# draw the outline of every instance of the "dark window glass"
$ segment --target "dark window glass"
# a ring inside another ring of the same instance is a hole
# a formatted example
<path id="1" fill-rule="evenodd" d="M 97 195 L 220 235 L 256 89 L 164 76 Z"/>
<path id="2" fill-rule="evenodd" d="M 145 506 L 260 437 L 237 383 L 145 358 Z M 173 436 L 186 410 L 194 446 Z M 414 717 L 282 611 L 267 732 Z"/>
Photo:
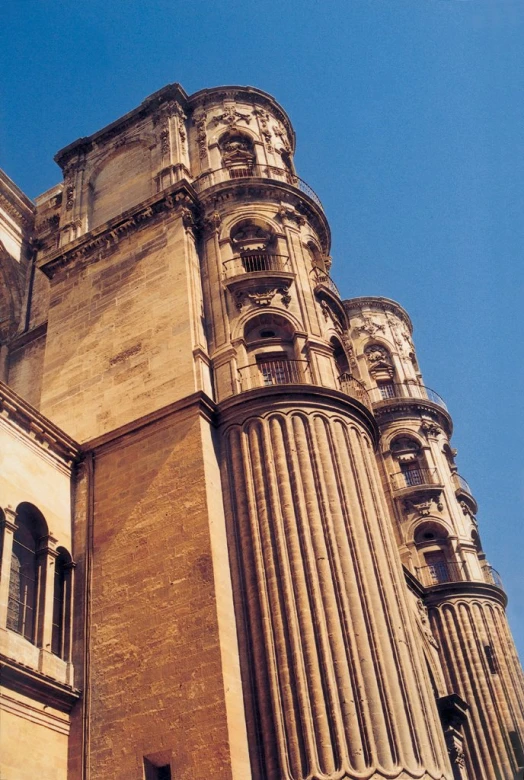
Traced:
<path id="1" fill-rule="evenodd" d="M 7 618 L 7 628 L 20 634 L 30 641 L 34 641 L 35 618 L 36 608 L 36 584 L 37 576 L 36 553 L 36 539 L 22 518 L 14 536 L 11 564 Z"/>

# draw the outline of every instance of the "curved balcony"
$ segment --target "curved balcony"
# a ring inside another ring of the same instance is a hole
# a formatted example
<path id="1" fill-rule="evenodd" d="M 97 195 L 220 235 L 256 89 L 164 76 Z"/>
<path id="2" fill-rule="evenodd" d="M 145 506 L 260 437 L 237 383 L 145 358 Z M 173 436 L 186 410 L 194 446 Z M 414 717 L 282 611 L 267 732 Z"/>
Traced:
<path id="1" fill-rule="evenodd" d="M 241 392 L 250 389 L 277 385 L 296 384 L 311 384 L 310 362 L 306 360 L 294 360 L 269 358 L 248 365 L 238 370 L 241 386 Z"/>
<path id="2" fill-rule="evenodd" d="M 338 377 L 338 382 L 340 390 L 344 393 L 358 400 L 371 411 L 371 404 L 368 392 L 362 382 L 357 379 L 347 372 Z"/>
<path id="3" fill-rule="evenodd" d="M 398 472 L 390 475 L 394 491 L 408 492 L 412 489 L 424 489 L 437 487 L 441 487 L 438 475 L 437 468 L 432 468 L 419 467 L 414 469 Z"/>
<path id="4" fill-rule="evenodd" d="M 193 188 L 199 193 L 210 187 L 220 183 L 232 180 L 236 181 L 254 178 L 261 179 L 267 179 L 288 184 L 296 188 L 311 199 L 323 211 L 322 203 L 314 191 L 306 182 L 289 170 L 268 165 L 254 164 L 240 167 L 224 167 L 211 171 L 204 172 L 193 181 Z"/>
<path id="5" fill-rule="evenodd" d="M 473 495 L 471 488 L 465 478 L 455 472 L 452 476 L 453 483 L 455 488 L 455 495 L 459 501 L 465 501 L 473 513 L 478 512 L 478 506 L 476 500 Z"/>
<path id="6" fill-rule="evenodd" d="M 448 413 L 448 408 L 441 396 L 430 388 L 425 386 L 413 383 L 400 383 L 388 382 L 370 390 L 370 396 L 373 404 L 382 403 L 388 401 L 395 401 L 408 398 L 427 400 L 439 406 Z"/>
<path id="7" fill-rule="evenodd" d="M 316 293 L 320 287 L 325 287 L 333 294 L 338 298 L 341 298 L 340 293 L 336 285 L 329 275 L 326 272 L 319 268 L 315 267 L 313 270 L 313 275 Z"/>
<path id="8" fill-rule="evenodd" d="M 317 385 L 313 379 L 309 361 L 304 359 L 300 360 L 268 357 L 267 359 L 261 359 L 238 370 L 241 388 L 240 392 L 256 388 L 293 384 L 306 384 Z M 371 411 L 371 406 L 366 389 L 360 381 L 348 374 L 343 374 L 338 379 L 338 389 L 345 394 L 358 401 Z"/>
<path id="9" fill-rule="evenodd" d="M 483 576 L 486 583 L 493 585 L 503 590 L 504 590 L 503 583 L 500 574 L 493 567 L 488 564 L 484 564 L 482 567 Z"/>
<path id="10" fill-rule="evenodd" d="M 250 252 L 232 258 L 223 262 L 224 272 L 226 280 L 231 279 L 248 274 L 260 274 L 269 275 L 282 273 L 286 275 L 291 272 L 289 257 L 284 255 L 272 254 L 264 252 Z"/>

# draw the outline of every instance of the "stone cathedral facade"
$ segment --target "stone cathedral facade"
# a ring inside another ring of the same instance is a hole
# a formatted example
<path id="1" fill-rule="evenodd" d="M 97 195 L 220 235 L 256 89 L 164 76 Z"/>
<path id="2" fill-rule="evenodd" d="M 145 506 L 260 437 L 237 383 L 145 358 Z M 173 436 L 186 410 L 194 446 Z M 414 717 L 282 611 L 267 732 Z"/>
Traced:
<path id="1" fill-rule="evenodd" d="M 0 588 L 1 780 L 474 780 L 514 780 L 523 774 L 524 681 L 505 616 L 506 595 L 481 547 L 474 496 L 456 468 L 451 417 L 442 398 L 423 384 L 408 314 L 393 300 L 377 297 L 342 299 L 330 276 L 330 231 L 321 202 L 294 170 L 294 128 L 273 97 L 249 86 L 205 89 L 189 97 L 177 83 L 162 89 L 115 123 L 57 153 L 64 181 L 32 202 L 4 174 L 0 180 L 0 513 L 2 542 Z"/>

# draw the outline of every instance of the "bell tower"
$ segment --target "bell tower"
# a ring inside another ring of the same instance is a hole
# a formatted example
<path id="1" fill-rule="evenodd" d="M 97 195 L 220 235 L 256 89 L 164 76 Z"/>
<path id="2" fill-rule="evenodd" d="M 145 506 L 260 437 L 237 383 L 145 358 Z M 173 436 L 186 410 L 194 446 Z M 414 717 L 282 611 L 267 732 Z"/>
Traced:
<path id="1" fill-rule="evenodd" d="M 478 507 L 467 480 L 458 473 L 455 450 L 451 447 L 452 422 L 447 406 L 439 394 L 424 385 L 412 340 L 412 324 L 406 312 L 395 302 L 382 298 L 356 298 L 345 302 L 356 360 L 367 387 L 381 435 L 379 459 L 401 560 L 420 586 L 418 609 L 428 614 L 434 640 L 425 647 L 426 658 L 436 681 L 441 676 L 441 711 L 444 716 L 450 754 L 460 777 L 490 780 L 516 777 L 523 760 L 521 737 L 524 712 L 522 672 L 505 617 L 506 598 L 500 576 L 488 563 L 482 548 L 476 516 Z M 455 729 L 449 727 L 450 698 L 444 691 L 457 693 L 468 706 L 463 723 L 464 740 L 456 740 Z"/>
<path id="2" fill-rule="evenodd" d="M 55 156 L 65 180 L 36 201 L 35 242 L 24 234 L 28 287 L 2 336 L 3 371 L 13 385 L 4 408 L 17 411 L 31 457 L 37 440 L 42 462 L 54 441 L 60 478 L 61 575 L 51 588 L 54 546 L 48 549 L 46 578 L 34 578 L 49 665 L 38 669 L 37 632 L 1 624 L 8 647 L 21 647 L 15 681 L 33 676 L 32 691 L 43 707 L 61 680 L 61 732 L 55 765 L 42 769 L 42 780 L 132 778 L 153 780 L 513 780 L 523 765 L 524 684 L 504 614 L 506 596 L 480 545 L 474 496 L 457 469 L 451 443 L 452 421 L 443 399 L 423 384 L 413 344 L 411 319 L 397 303 L 383 298 L 342 299 L 331 277 L 330 230 L 320 199 L 294 168 L 295 134 L 287 114 L 271 95 L 251 87 L 220 87 L 189 94 L 172 83 L 105 128 L 66 147 Z M 22 598 L 13 599 L 12 512 L 3 512 L 2 604 L 18 615 Z M 46 526 L 22 511 L 36 549 Z M 56 625 L 64 636 L 62 665 L 54 662 Z M 17 489 L 24 510 L 27 490 L 23 479 Z M 30 698 L 13 714 L 33 712 Z M 18 777 L 29 780 L 35 768 L 29 765 Z M 11 336 L 23 319 L 28 331 Z"/>

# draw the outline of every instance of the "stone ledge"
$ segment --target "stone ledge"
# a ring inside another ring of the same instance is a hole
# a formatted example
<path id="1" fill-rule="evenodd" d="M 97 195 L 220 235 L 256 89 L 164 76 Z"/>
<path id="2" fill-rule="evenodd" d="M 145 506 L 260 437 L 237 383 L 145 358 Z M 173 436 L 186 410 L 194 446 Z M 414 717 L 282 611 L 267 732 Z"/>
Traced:
<path id="1" fill-rule="evenodd" d="M 80 697 L 80 690 L 61 684 L 51 678 L 19 664 L 12 660 L 0 654 L 0 677 L 2 686 L 18 692 L 31 698 L 65 712 L 69 712 Z"/>

